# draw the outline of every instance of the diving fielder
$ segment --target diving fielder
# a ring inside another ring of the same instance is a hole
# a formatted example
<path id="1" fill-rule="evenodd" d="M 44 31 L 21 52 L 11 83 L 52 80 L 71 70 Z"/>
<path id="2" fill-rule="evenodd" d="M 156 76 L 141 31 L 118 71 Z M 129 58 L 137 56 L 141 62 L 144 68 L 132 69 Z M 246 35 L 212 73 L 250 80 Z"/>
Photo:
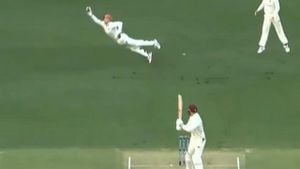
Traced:
<path id="1" fill-rule="evenodd" d="M 160 49 L 160 45 L 156 39 L 152 40 L 138 40 L 131 38 L 125 33 L 122 32 L 122 30 L 123 22 L 119 21 L 112 21 L 112 16 L 109 14 L 105 14 L 103 20 L 98 19 L 92 12 L 91 7 L 86 7 L 87 14 L 88 14 L 95 23 L 99 25 L 103 28 L 105 33 L 114 40 L 120 45 L 124 45 L 130 49 L 130 50 L 139 54 L 147 58 L 149 63 L 153 62 L 152 61 L 152 52 L 147 52 L 143 49 L 140 47 L 147 46 L 152 46 L 158 49 Z"/>
<path id="2" fill-rule="evenodd" d="M 191 133 L 190 142 L 189 141 L 188 151 L 185 155 L 186 169 L 203 169 L 202 156 L 202 155 L 206 141 L 202 120 L 198 112 L 197 106 L 193 104 L 190 104 L 188 108 L 189 119 L 186 125 L 183 123 L 182 119 L 178 118 L 176 121 L 176 130 L 180 131 L 181 130 Z"/>
<path id="3" fill-rule="evenodd" d="M 288 45 L 288 40 L 285 34 L 280 20 L 279 14 L 280 7 L 279 0 L 262 0 L 261 4 L 255 12 L 255 17 L 257 14 L 257 13 L 263 9 L 264 9 L 264 19 L 263 24 L 261 37 L 259 43 L 259 47 L 257 53 L 261 53 L 265 50 L 265 46 L 267 41 L 271 25 L 271 23 L 274 25 L 275 29 L 280 40 L 286 53 L 290 53 L 290 49 Z"/>

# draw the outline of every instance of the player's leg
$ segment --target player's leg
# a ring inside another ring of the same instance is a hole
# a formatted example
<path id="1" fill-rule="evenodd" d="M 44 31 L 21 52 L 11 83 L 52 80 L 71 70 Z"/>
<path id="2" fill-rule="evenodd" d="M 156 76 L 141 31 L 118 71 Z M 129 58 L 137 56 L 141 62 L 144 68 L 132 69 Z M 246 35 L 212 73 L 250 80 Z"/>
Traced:
<path id="1" fill-rule="evenodd" d="M 149 55 L 145 50 L 138 47 L 129 47 L 130 50 L 143 56 L 147 58 L 148 58 L 148 54 Z"/>
<path id="2" fill-rule="evenodd" d="M 141 55 L 147 58 L 148 62 L 151 63 L 152 61 L 152 53 L 150 53 L 152 52 L 148 53 L 143 49 L 139 48 L 141 47 L 132 46 L 128 46 L 128 48 L 132 51 Z"/>
<path id="3" fill-rule="evenodd" d="M 126 45 L 128 49 L 129 48 L 132 51 L 141 55 L 147 58 L 148 62 L 151 63 L 152 61 L 152 54 L 150 51 L 149 53 L 147 52 L 143 49 L 138 46 L 129 45 L 128 40 L 129 38 L 127 34 L 123 33 L 120 36 L 120 37 L 117 41 L 118 44 L 122 45 Z"/>
<path id="4" fill-rule="evenodd" d="M 193 160 L 195 169 L 203 169 L 204 168 L 203 165 L 202 156 L 199 156 L 199 153 L 196 152 L 199 150 L 196 150 L 195 153 L 192 158 Z"/>
<path id="5" fill-rule="evenodd" d="M 202 154 L 205 146 L 206 140 L 203 140 L 201 144 L 195 148 L 195 151 L 192 157 L 192 158 L 194 165 L 195 169 L 203 169 L 204 167 L 203 168 Z"/>
<path id="6" fill-rule="evenodd" d="M 275 28 L 276 32 L 278 36 L 278 37 L 283 45 L 284 48 L 287 53 L 290 52 L 290 49 L 288 45 L 288 40 L 284 32 L 280 19 L 280 18 L 278 15 L 273 18 L 273 22 L 272 22 Z"/>
<path id="7" fill-rule="evenodd" d="M 265 49 L 265 47 L 268 37 L 271 24 L 271 18 L 270 16 L 266 16 L 265 14 L 262 28 L 262 31 L 259 43 L 259 48 L 257 52 L 258 53 L 262 53 Z"/>
<path id="8" fill-rule="evenodd" d="M 122 38 L 126 39 L 127 44 L 131 46 L 138 46 L 140 47 L 145 46 L 152 46 L 158 49 L 160 49 L 160 45 L 158 41 L 156 39 L 152 40 L 148 40 L 134 39 L 123 33 L 122 36 L 125 36 Z"/>
<path id="9" fill-rule="evenodd" d="M 89 15 L 94 22 L 102 27 L 104 27 L 104 22 L 99 19 L 94 15 L 93 16 L 92 10 L 90 6 L 88 6 L 86 7 L 86 11 L 88 15 L 88 17 Z"/>
<path id="10" fill-rule="evenodd" d="M 188 147 L 188 150 L 185 155 L 185 159 L 186 169 L 195 169 L 195 168 L 192 157 L 195 151 L 194 150 L 194 145 L 190 143 Z"/>
<path id="11" fill-rule="evenodd" d="M 191 154 L 187 152 L 185 155 L 185 161 L 186 169 L 195 169 L 192 157 L 192 154 Z"/>

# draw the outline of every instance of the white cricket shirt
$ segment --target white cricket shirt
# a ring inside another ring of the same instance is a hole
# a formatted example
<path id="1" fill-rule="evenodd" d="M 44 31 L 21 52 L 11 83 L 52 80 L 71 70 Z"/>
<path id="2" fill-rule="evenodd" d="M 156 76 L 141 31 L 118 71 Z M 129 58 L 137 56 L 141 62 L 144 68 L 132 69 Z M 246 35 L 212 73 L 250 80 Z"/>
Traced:
<path id="1" fill-rule="evenodd" d="M 199 114 L 197 113 L 196 113 L 191 116 L 190 116 L 188 121 L 187 124 L 182 126 L 182 129 L 186 131 L 191 133 L 191 140 L 198 140 L 202 141 L 203 137 L 205 139 L 204 127 L 203 126 L 202 120 Z"/>
<path id="2" fill-rule="evenodd" d="M 92 15 L 91 16 L 91 17 L 95 23 L 99 24 L 104 30 L 105 33 L 110 37 L 115 40 L 118 40 L 119 38 L 118 36 L 122 33 L 122 29 L 123 23 L 121 21 L 117 21 L 113 22 L 112 21 L 107 24 L 105 24 L 103 20 L 98 19 L 96 16 Z"/>
<path id="3" fill-rule="evenodd" d="M 280 7 L 279 0 L 263 0 L 259 7 L 258 7 L 257 11 L 259 11 L 263 9 L 264 9 L 264 13 L 268 15 L 277 15 L 280 9 Z"/>
<path id="4" fill-rule="evenodd" d="M 116 40 L 120 37 L 118 37 L 122 32 L 122 27 L 123 23 L 119 21 L 115 21 L 117 22 L 109 22 L 106 26 L 104 23 L 104 27 L 103 27 L 106 34 L 110 37 Z"/>

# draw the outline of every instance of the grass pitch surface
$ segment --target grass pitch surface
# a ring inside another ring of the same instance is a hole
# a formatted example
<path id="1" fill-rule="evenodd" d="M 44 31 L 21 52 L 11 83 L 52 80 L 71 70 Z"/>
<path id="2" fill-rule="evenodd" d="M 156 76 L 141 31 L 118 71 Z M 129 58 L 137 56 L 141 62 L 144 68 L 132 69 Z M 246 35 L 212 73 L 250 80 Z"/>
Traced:
<path id="1" fill-rule="evenodd" d="M 40 148 L 24 149 L 2 149 L 0 153 L 0 168 L 3 169 L 80 169 L 84 168 L 89 169 L 110 168 L 119 169 L 128 169 L 128 157 L 131 156 L 131 161 L 132 169 L 166 169 L 164 168 L 176 169 L 183 168 L 178 166 L 178 151 L 170 149 L 110 149 L 88 148 L 59 148 L 53 149 Z M 214 169 L 237 169 L 237 164 L 236 157 L 240 157 L 240 169 L 278 169 L 282 168 L 297 169 L 300 164 L 299 161 L 300 151 L 297 149 L 292 150 L 268 149 L 257 149 L 235 150 L 226 149 L 218 150 L 211 150 L 205 149 L 203 157 L 203 161 L 205 165 L 205 168 Z"/>
<path id="2" fill-rule="evenodd" d="M 165 168 L 176 169 L 184 168 L 186 166 L 178 166 L 178 151 L 168 150 L 148 150 L 150 151 L 144 150 L 130 150 L 128 151 L 123 151 L 123 164 L 124 168 L 128 167 L 128 160 L 129 156 L 131 160 L 130 168 L 135 169 L 143 169 L 141 168 L 150 169 L 161 169 Z M 237 169 L 237 158 L 239 158 L 240 168 L 245 169 L 245 154 L 242 152 L 233 151 L 225 150 L 220 151 L 205 151 L 203 156 L 203 160 L 204 168 L 217 169 L 217 168 L 230 169 Z"/>

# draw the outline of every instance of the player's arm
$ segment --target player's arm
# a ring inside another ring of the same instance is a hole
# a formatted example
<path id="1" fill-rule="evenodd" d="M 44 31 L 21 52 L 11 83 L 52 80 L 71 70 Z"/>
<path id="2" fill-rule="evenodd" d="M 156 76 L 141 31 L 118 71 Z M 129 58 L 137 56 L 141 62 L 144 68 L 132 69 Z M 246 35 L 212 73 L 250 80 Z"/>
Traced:
<path id="1" fill-rule="evenodd" d="M 88 16 L 90 16 L 93 21 L 97 24 L 104 28 L 105 25 L 103 21 L 98 18 L 94 15 L 93 14 L 91 8 L 92 7 L 86 7 L 86 9 Z"/>
<path id="2" fill-rule="evenodd" d="M 275 9 L 273 15 L 277 15 L 279 13 L 280 7 L 279 0 L 276 0 L 274 1 L 275 5 Z"/>
<path id="3" fill-rule="evenodd" d="M 262 1 L 261 3 L 255 12 L 255 15 L 257 15 L 257 13 L 263 9 L 264 5 L 263 0 Z"/>
<path id="4" fill-rule="evenodd" d="M 182 124 L 181 123 L 181 127 L 184 131 L 191 132 L 197 128 L 200 124 L 200 122 L 195 120 L 191 121 L 190 119 L 186 125 Z"/>

